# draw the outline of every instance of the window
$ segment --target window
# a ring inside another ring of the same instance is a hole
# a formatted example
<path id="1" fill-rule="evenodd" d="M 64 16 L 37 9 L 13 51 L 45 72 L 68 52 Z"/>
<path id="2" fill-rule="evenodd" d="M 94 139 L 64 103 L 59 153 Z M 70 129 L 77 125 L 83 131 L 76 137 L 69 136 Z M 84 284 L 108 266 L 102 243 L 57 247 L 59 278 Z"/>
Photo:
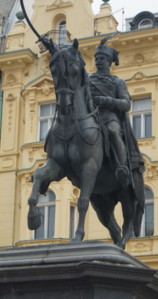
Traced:
<path id="1" fill-rule="evenodd" d="M 69 237 L 70 239 L 74 238 L 75 234 L 76 226 L 76 206 L 71 205 L 70 208 L 70 222 L 69 233 Z"/>
<path id="2" fill-rule="evenodd" d="M 138 28 L 141 29 L 145 28 L 149 28 L 153 26 L 153 23 L 151 19 L 146 18 L 146 19 L 141 20 L 139 24 L 138 23 Z"/>
<path id="3" fill-rule="evenodd" d="M 145 187 L 145 211 L 143 217 L 142 223 L 140 236 L 152 236 L 154 233 L 154 204 L 153 200 L 154 196 L 152 190 L 147 187 Z"/>
<path id="4" fill-rule="evenodd" d="M 55 230 L 55 196 L 54 192 L 50 191 L 47 191 L 46 195 L 39 195 L 39 201 L 38 206 L 41 217 L 41 225 L 35 232 L 34 238 L 37 239 L 42 239 L 51 238 L 54 236 Z"/>
<path id="5" fill-rule="evenodd" d="M 131 112 L 132 118 L 132 125 L 135 137 L 138 138 L 152 137 L 152 122 L 151 103 L 151 98 L 143 98 L 145 99 L 141 99 L 133 100 L 132 103 L 132 114 Z"/>
<path id="6" fill-rule="evenodd" d="M 54 103 L 49 103 L 45 104 L 41 104 L 39 108 L 39 135 L 38 140 L 41 141 L 45 141 L 45 139 L 49 129 L 50 129 L 55 112 L 55 108 L 56 104 Z"/>
<path id="7" fill-rule="evenodd" d="M 67 36 L 66 29 L 66 22 L 67 21 L 64 20 L 60 21 L 57 25 L 57 42 L 60 46 L 61 45 L 65 44 Z"/>

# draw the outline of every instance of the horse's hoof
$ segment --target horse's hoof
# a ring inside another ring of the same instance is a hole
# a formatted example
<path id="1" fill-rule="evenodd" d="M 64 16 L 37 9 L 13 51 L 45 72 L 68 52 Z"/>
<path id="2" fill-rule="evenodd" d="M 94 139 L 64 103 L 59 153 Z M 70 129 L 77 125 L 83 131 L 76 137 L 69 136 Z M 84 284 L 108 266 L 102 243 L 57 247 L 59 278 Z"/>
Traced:
<path id="1" fill-rule="evenodd" d="M 124 250 L 125 250 L 126 245 L 124 243 L 120 242 L 119 241 L 116 245 L 120 248 Z"/>
<path id="2" fill-rule="evenodd" d="M 41 225 L 41 221 L 39 212 L 37 212 L 36 215 L 31 214 L 33 215 L 30 214 L 32 213 L 28 214 L 28 227 L 30 230 L 34 230 L 38 229 Z"/>
<path id="3" fill-rule="evenodd" d="M 78 242 L 82 242 L 82 241 L 84 237 L 84 233 L 78 233 L 78 231 L 75 235 L 75 236 L 72 240 L 72 242 L 77 243 Z"/>
<path id="4" fill-rule="evenodd" d="M 71 238 L 72 243 L 77 243 L 82 242 L 81 238 L 76 238 L 75 236 L 72 240 Z"/>

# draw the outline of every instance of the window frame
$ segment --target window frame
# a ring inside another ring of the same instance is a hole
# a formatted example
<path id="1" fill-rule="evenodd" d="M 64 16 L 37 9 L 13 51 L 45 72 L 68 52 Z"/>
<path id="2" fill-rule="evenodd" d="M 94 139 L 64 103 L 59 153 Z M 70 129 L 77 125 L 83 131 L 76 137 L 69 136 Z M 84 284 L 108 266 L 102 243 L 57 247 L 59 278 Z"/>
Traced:
<path id="1" fill-rule="evenodd" d="M 151 199 L 145 198 L 145 206 L 152 203 L 153 205 L 153 234 L 147 235 L 146 232 L 146 211 L 144 208 L 144 212 L 142 220 L 141 228 L 140 233 L 140 237 L 150 237 L 154 235 L 154 195 L 152 189 L 147 186 L 145 186 L 145 190 L 146 189 L 150 190 L 152 194 L 152 198 Z"/>
<path id="2" fill-rule="evenodd" d="M 145 18 L 141 20 L 138 25 L 138 29 L 151 28 L 153 27 L 153 21 L 149 18 Z M 147 25 L 142 25 L 144 26 L 140 25 L 145 21 L 149 21 L 151 23 Z"/>
<path id="3" fill-rule="evenodd" d="M 47 131 L 45 137 L 46 138 L 48 132 L 52 124 L 53 119 L 55 114 L 51 115 L 43 116 L 40 115 L 41 110 L 41 106 L 48 105 L 56 105 L 56 103 L 54 102 L 49 102 L 45 103 L 39 103 L 38 108 L 38 137 L 37 135 L 38 142 L 44 142 L 44 140 L 41 140 L 40 137 L 41 121 L 44 120 L 48 120 L 48 126 Z"/>
<path id="4" fill-rule="evenodd" d="M 75 237 L 75 234 L 77 226 L 77 207 L 76 205 L 71 203 L 70 205 L 69 214 L 70 212 L 69 216 L 70 214 L 69 221 L 69 239 L 71 239 Z M 71 208 L 74 208 L 74 225 L 72 229 L 71 222 Z"/>
<path id="5" fill-rule="evenodd" d="M 135 137 L 139 139 L 142 138 L 151 138 L 152 136 L 152 98 L 150 97 L 143 97 L 141 98 L 132 99 L 131 104 L 131 108 L 130 117 L 131 123 L 133 130 L 134 136 L 135 134 L 134 129 L 133 124 L 134 126 L 133 117 L 134 116 L 139 116 L 141 117 L 140 126 L 140 135 L 142 136 L 138 137 Z M 133 107 L 134 101 L 138 101 L 140 100 L 150 100 L 151 104 L 151 108 L 146 110 L 137 111 L 133 111 Z M 151 117 L 151 136 L 146 136 L 145 127 L 145 117 L 146 115 L 150 115 Z"/>
<path id="6" fill-rule="evenodd" d="M 56 195 L 54 191 L 49 189 L 47 192 L 51 192 L 54 193 L 55 198 L 54 201 L 41 202 L 40 204 L 40 201 L 37 205 L 38 208 L 44 207 L 44 222 L 43 237 L 39 238 L 36 238 L 36 230 L 34 230 L 33 235 L 33 239 L 36 240 L 43 239 L 47 239 L 54 238 L 55 233 L 55 229 L 56 213 Z M 53 222 L 54 230 L 54 234 L 50 237 L 49 235 L 48 237 L 49 229 L 49 209 L 50 205 L 52 208 L 53 206 L 55 210 L 54 211 L 54 224 Z"/>
<path id="7" fill-rule="evenodd" d="M 56 40 L 57 44 L 62 45 L 66 43 L 67 36 L 66 31 L 66 19 L 61 19 L 57 22 L 56 27 L 57 32 L 56 36 Z M 62 32 L 63 30 L 64 34 L 62 36 L 61 31 Z M 64 25 L 62 24 L 63 22 L 64 24 Z M 64 29 L 62 28 L 63 26 L 64 28 Z M 61 37 L 60 35 L 61 34 Z"/>

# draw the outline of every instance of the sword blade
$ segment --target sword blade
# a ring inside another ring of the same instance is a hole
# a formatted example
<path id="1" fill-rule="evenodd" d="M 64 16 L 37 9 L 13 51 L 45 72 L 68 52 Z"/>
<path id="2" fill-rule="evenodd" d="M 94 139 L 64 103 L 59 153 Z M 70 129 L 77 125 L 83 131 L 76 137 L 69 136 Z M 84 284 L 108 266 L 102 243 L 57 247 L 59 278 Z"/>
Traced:
<path id="1" fill-rule="evenodd" d="M 36 30 L 30 21 L 26 12 L 25 7 L 23 1 L 24 0 L 20 0 L 21 7 L 25 18 L 28 24 L 32 30 L 38 38 L 39 40 L 41 36 L 40 35 Z"/>

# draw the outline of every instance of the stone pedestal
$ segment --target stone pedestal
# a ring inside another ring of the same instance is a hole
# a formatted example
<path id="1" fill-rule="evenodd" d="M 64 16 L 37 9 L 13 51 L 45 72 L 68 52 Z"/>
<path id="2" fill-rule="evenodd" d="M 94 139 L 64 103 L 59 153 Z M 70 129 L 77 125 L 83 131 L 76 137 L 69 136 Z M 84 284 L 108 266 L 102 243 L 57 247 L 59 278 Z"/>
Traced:
<path id="1" fill-rule="evenodd" d="M 115 299 L 154 299 L 158 298 L 158 279 L 156 275 L 156 271 L 149 268 L 116 246 L 109 243 L 101 242 L 90 242 L 63 244 L 36 246 L 10 249 L 0 252 L 0 298 L 10 299 L 14 298 L 31 299 L 53 299 Z"/>

